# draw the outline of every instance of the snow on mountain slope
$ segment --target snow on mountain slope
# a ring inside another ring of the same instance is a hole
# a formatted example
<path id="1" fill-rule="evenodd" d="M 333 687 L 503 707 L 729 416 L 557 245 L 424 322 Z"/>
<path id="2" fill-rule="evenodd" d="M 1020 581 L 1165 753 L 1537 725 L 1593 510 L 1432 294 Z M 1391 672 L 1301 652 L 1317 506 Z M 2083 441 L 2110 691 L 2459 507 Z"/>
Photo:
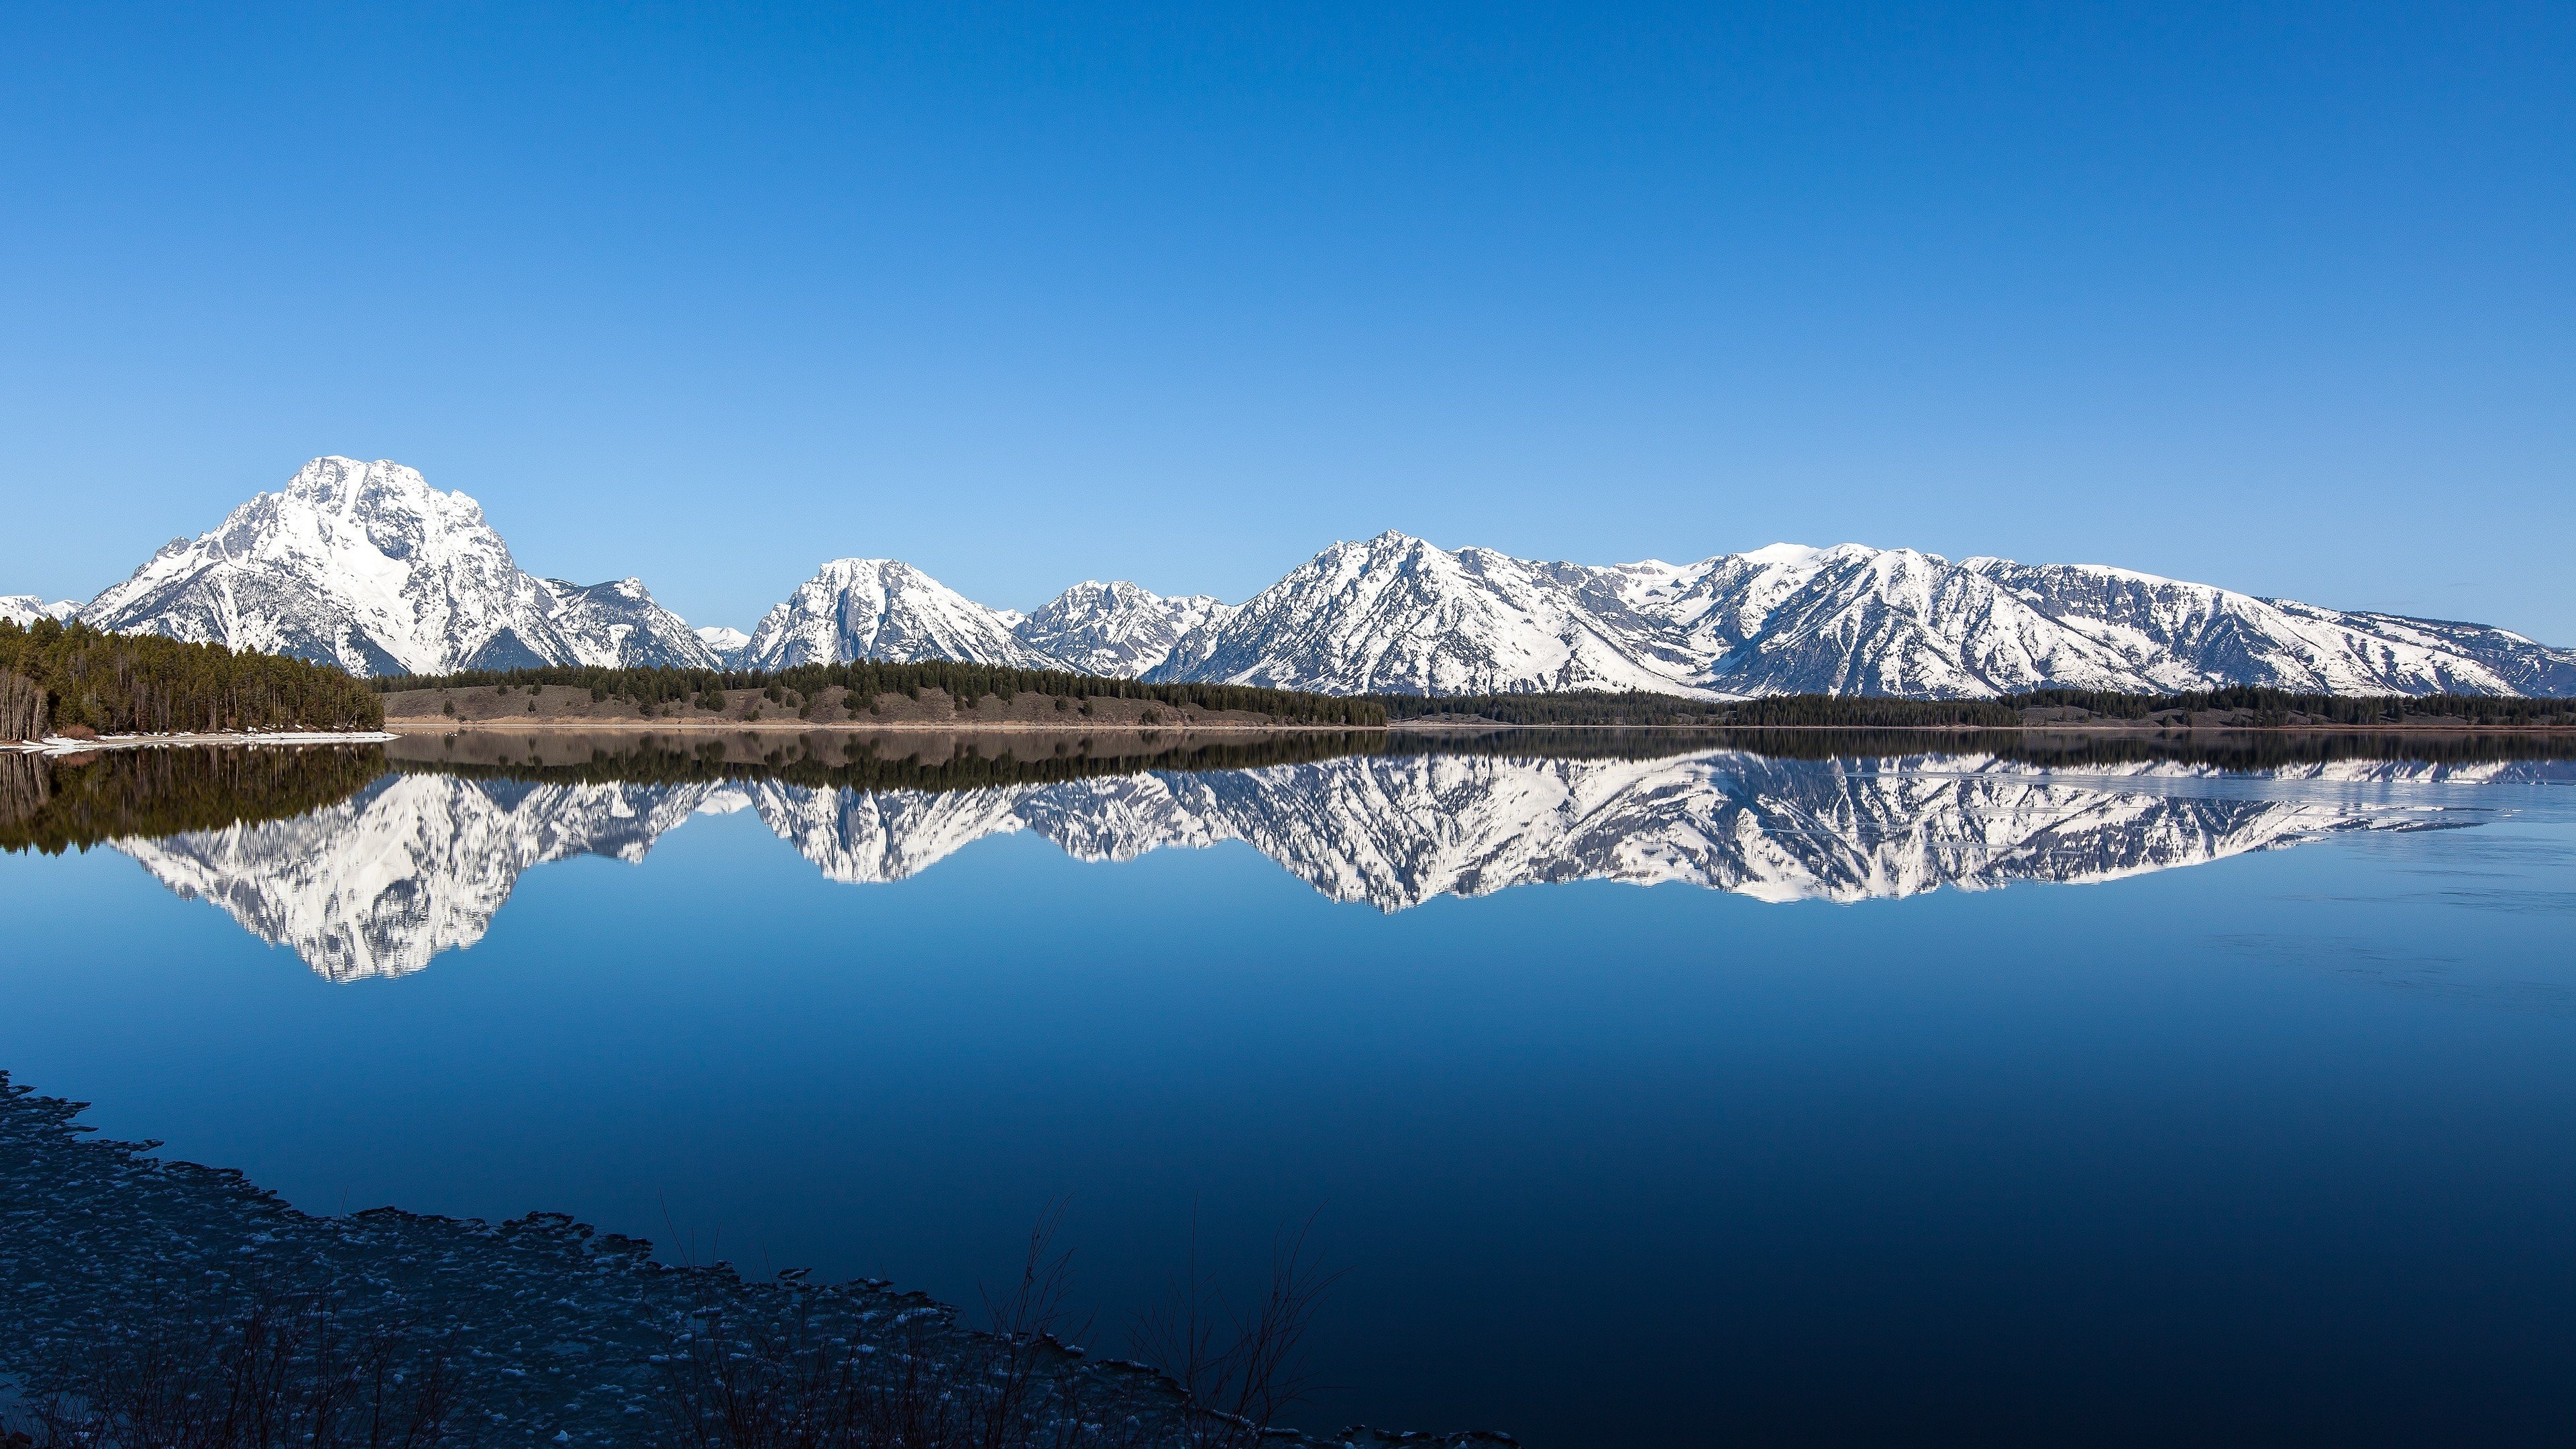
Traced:
<path id="1" fill-rule="evenodd" d="M 712 667 L 720 662 L 715 652 L 677 616 L 658 604 L 638 579 L 631 578 L 585 587 L 554 579 L 536 580 L 547 599 L 547 619 L 574 653 L 573 663 L 606 667 Z"/>
<path id="2" fill-rule="evenodd" d="M 587 589 L 522 573 L 473 498 L 431 488 L 418 471 L 384 460 L 368 463 L 335 456 L 313 459 L 280 492 L 257 495 L 196 541 L 173 540 L 127 580 L 91 600 L 79 617 L 100 630 L 150 633 L 335 663 L 360 676 L 581 663 L 711 663 L 701 644 L 633 579 Z"/>
<path id="3" fill-rule="evenodd" d="M 1049 656 L 1022 643 L 1011 631 L 1015 617 L 974 603 L 907 564 L 892 560 L 841 559 L 830 562 L 763 618 L 743 652 L 743 667 L 765 669 L 868 660 L 911 662 L 941 659 L 1028 668 L 1063 668 Z"/>
<path id="4" fill-rule="evenodd" d="M 80 604 L 69 600 L 46 604 L 36 594 L 0 596 L 0 617 L 28 628 L 41 618 L 66 620 L 77 614 Z"/>
<path id="5" fill-rule="evenodd" d="M 721 666 L 734 668 L 750 641 L 750 636 L 742 631 L 725 626 L 708 626 L 696 629 L 694 633 Z"/>
<path id="6" fill-rule="evenodd" d="M 1028 617 L 976 604 L 900 561 L 844 559 L 828 564 L 745 635 L 730 629 L 691 630 L 633 579 L 586 587 L 524 574 L 472 498 L 434 490 L 411 468 L 331 456 L 310 461 L 281 492 L 259 494 L 198 540 L 178 540 L 78 612 L 91 625 L 335 662 L 359 675 L 563 664 L 768 668 L 859 659 L 964 661 L 1174 681 L 1220 681 L 1339 693 L 1447 694 L 1632 689 L 1716 698 L 1804 692 L 1961 698 L 2052 686 L 2155 693 L 2245 683 L 2344 694 L 2448 692 L 2576 696 L 2576 653 L 2490 626 L 2338 611 L 2096 565 L 2032 565 L 1848 544 L 1822 549 L 1786 544 L 1679 565 L 1653 561 L 1600 567 L 1523 560 L 1478 547 L 1449 551 L 1396 532 L 1328 548 L 1240 607 L 1203 596 L 1164 599 L 1130 583 L 1080 583 Z M 0 614 L 25 621 L 66 608 L 13 595 Z"/>
<path id="7" fill-rule="evenodd" d="M 1671 648 L 1656 625 L 1621 596 L 1628 578 L 1617 570 L 1535 563 L 1480 549 L 1447 551 L 1391 530 L 1364 543 L 1334 545 L 1222 619 L 1212 620 L 1173 646 L 1173 658 L 1145 677 L 1155 680 L 1205 680 L 1337 693 L 1383 692 L 1429 694 L 1588 689 L 1706 693 L 1692 681 L 1696 662 Z"/>
<path id="8" fill-rule="evenodd" d="M 2129 679 L 2153 680 L 2164 688 L 2203 688 L 2225 683 L 2256 683 L 2328 693 L 2576 694 L 2576 651 L 2551 651 L 2501 629 L 2319 608 L 2099 565 L 2027 565 L 1981 557 L 1962 562 L 1960 572 L 1989 579 L 2051 623 L 2105 647 Z"/>
<path id="9" fill-rule="evenodd" d="M 1710 559 L 1691 585 L 1657 610 L 1684 634 L 1684 650 L 1703 662 L 1702 682 L 1737 695 L 1809 692 L 1949 698 L 1988 695 L 2047 684 L 2097 688 L 2160 688 L 2142 677 L 2119 683 L 2133 663 L 2104 642 L 2052 620 L 2020 596 L 1939 557 L 1912 550 L 1845 545 L 1819 551 L 1776 546 L 1756 556 Z"/>
<path id="10" fill-rule="evenodd" d="M 1017 625 L 1014 633 L 1024 644 L 1078 672 L 1133 679 L 1164 663 L 1175 643 L 1190 632 L 1230 616 L 1234 608 L 1208 595 L 1161 597 L 1129 582 L 1084 581 L 1071 587 Z"/>
<path id="11" fill-rule="evenodd" d="M 2576 694 L 2576 650 L 2549 648 L 2497 628 L 2329 610 L 2099 566 L 2023 565 L 1986 557 L 1959 563 L 1915 550 L 1781 545 L 1681 566 L 1652 562 L 1604 567 L 1536 563 L 1474 548 L 1451 552 L 1393 533 L 1327 550 L 1236 611 L 1185 636 L 1149 678 L 1263 684 L 1328 692 L 1470 693 L 1640 689 L 1717 698 L 1808 692 L 1960 699 L 2049 686 L 2147 692 L 2252 684 L 2334 693 Z"/>

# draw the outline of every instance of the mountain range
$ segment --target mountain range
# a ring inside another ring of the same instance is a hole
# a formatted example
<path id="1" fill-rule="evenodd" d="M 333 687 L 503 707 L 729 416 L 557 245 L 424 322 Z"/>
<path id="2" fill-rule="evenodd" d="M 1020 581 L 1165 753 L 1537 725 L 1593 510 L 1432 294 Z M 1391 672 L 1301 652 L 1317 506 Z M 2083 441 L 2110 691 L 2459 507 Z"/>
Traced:
<path id="1" fill-rule="evenodd" d="M 77 601 L 66 600 L 48 604 L 36 595 L 0 595 L 0 617 L 27 628 L 43 617 L 65 621 L 76 616 L 81 606 Z"/>
<path id="2" fill-rule="evenodd" d="M 1568 690 L 1645 690 L 1713 699 L 1805 691 L 1959 699 L 2051 686 L 2149 693 L 2250 684 L 2326 693 L 2576 696 L 2576 653 L 2491 626 L 2330 609 L 2098 565 L 2027 565 L 1988 556 L 1956 561 L 1906 548 L 1779 545 L 1677 565 L 1654 561 L 1605 566 L 1527 560 L 1475 547 L 1447 550 L 1397 532 L 1331 546 L 1240 606 L 1205 596 L 1161 597 L 1132 583 L 1084 581 L 1028 615 L 975 603 L 900 560 L 845 558 L 826 563 L 750 631 L 689 627 L 632 578 L 587 586 L 524 573 L 474 501 L 396 463 L 323 456 L 194 540 L 178 539 L 76 612 L 91 626 L 296 655 L 370 675 L 572 664 L 776 669 L 813 662 L 946 659 L 1177 682 L 1230 682 L 1335 693 L 1475 694 Z M 24 623 L 71 608 L 13 595 L 0 611 Z"/>
<path id="3" fill-rule="evenodd" d="M 1592 880 L 1684 884 L 1771 900 L 1863 901 L 2028 882 L 2088 883 L 2202 863 L 2351 830 L 2427 828 L 2443 818 L 2349 786 L 2564 777 L 2563 766 L 2355 761 L 2280 771 L 2264 790 L 2208 793 L 2215 768 L 2140 764 L 2077 777 L 1997 758 L 1788 760 L 1724 751 L 1646 760 L 1364 755 L 1235 771 L 1165 772 L 950 792 L 819 789 L 769 777 L 683 783 L 507 781 L 421 772 L 388 775 L 350 798 L 297 819 L 113 842 L 179 895 L 214 902 L 264 941 L 292 946 L 314 970 L 339 981 L 406 974 L 483 937 L 527 868 L 588 854 L 639 864 L 662 835 L 699 815 L 751 811 L 830 880 L 857 885 L 904 881 L 978 840 L 1028 830 L 1084 861 L 1129 861 L 1157 849 L 1244 842 L 1331 900 L 1400 912 L 1442 896 L 1479 896 L 1519 884 Z M 2324 790 L 2281 792 L 2294 779 L 2324 782 Z"/>

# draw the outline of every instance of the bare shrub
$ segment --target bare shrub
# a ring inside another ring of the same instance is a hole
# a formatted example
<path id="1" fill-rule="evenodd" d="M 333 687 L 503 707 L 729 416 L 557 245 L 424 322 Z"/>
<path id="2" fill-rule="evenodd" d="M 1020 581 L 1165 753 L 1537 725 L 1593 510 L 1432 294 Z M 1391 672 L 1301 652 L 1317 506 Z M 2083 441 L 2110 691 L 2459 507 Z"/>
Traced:
<path id="1" fill-rule="evenodd" d="M 455 1395 L 449 1366 L 400 1324 L 376 1318 L 354 1328 L 318 1297 L 286 1298 L 262 1292 L 237 1311 L 202 1315 L 183 1327 L 164 1321 L 131 1333 L 113 1333 L 98 1345 L 71 1388 L 39 1401 L 26 1434 L 36 1449 L 266 1449 L 423 1449 L 456 1442 L 447 1427 Z"/>
<path id="2" fill-rule="evenodd" d="M 914 1295 L 854 1339 L 822 1330 L 807 1298 L 785 1322 L 697 1315 L 660 1360 L 666 1443 L 674 1449 L 1231 1449 L 1250 1449 L 1321 1385 L 1304 1369 L 1303 1344 L 1320 1302 L 1339 1277 L 1310 1245 L 1314 1218 L 1277 1235 L 1264 1289 L 1237 1307 L 1200 1270 L 1194 1225 L 1187 1267 L 1164 1303 L 1138 1317 L 1131 1334 L 1139 1362 L 1112 1373 L 1063 1343 L 1089 1331 L 1072 1313 L 1072 1253 L 1057 1247 L 1066 1207 L 1057 1201 L 1032 1227 L 1016 1280 L 982 1295 L 988 1331 L 964 1330 L 946 1309 Z"/>
<path id="3" fill-rule="evenodd" d="M 867 1343 L 821 1334 L 804 1314 L 783 1329 L 700 1318 L 663 1361 L 664 1443 L 682 1449 L 1132 1449 L 1141 1442 L 1135 1416 L 1127 1405 L 1095 1402 L 1089 1380 L 982 1335 L 962 1336 L 946 1322 L 944 1310 L 926 1306 L 902 1311 Z"/>
<path id="4" fill-rule="evenodd" d="M 1134 1354 L 1168 1374 L 1187 1398 L 1188 1443 L 1196 1449 L 1229 1449 L 1257 1443 L 1278 1419 L 1324 1386 L 1305 1368 L 1304 1341 L 1324 1296 L 1347 1270 L 1329 1269 L 1309 1240 L 1317 1214 L 1275 1236 L 1268 1282 L 1259 1296 L 1246 1304 L 1232 1304 L 1199 1266 L 1195 1216 L 1186 1268 L 1161 1303 L 1138 1315 L 1130 1330 Z"/>
<path id="5" fill-rule="evenodd" d="M 1030 1390 L 1049 1353 L 1061 1343 L 1061 1330 L 1070 1329 L 1071 1337 L 1086 1337 L 1090 1320 L 1071 1326 L 1071 1251 L 1055 1249 L 1069 1202 L 1061 1198 L 1047 1207 L 1030 1231 L 1021 1273 L 1014 1287 L 999 1298 L 982 1291 L 998 1361 L 995 1412 L 986 1427 L 985 1449 L 1003 1449 L 1005 1426 L 1017 1422 L 1027 1406 Z"/>
<path id="6" fill-rule="evenodd" d="M 1060 1341 L 1070 1324 L 1071 1254 L 1055 1247 L 1065 1210 L 1062 1202 L 1051 1205 L 1032 1229 L 1019 1276 L 1005 1291 L 983 1293 L 990 1332 L 960 1330 L 946 1309 L 917 1298 L 900 1307 L 861 1342 L 818 1331 L 807 1299 L 784 1326 L 699 1316 L 661 1361 L 667 1443 L 682 1449 L 1134 1449 L 1147 1441 L 1137 1405 L 1084 1370 L 1081 1353 Z"/>

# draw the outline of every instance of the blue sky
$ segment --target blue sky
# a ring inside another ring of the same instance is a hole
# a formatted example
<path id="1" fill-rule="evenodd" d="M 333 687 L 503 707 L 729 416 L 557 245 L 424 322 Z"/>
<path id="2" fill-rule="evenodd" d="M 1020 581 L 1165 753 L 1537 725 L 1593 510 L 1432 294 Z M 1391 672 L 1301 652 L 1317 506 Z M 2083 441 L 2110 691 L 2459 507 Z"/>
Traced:
<path id="1" fill-rule="evenodd" d="M 1331 541 L 1384 530 L 1587 562 L 1703 556 L 1786 539 L 2114 563 L 2324 603 L 2481 619 L 2576 644 L 2566 560 L 2576 516 L 2576 7 L 1343 6 L 1339 7 L 560 7 L 12 7 L 0 21 L 1 591 L 86 596 L 323 451 L 396 458 L 480 499 L 527 568 L 585 582 L 635 572 L 692 622 L 748 624 L 830 555 L 895 555 L 994 605 L 1028 607 L 1086 575 L 1242 598 Z"/>

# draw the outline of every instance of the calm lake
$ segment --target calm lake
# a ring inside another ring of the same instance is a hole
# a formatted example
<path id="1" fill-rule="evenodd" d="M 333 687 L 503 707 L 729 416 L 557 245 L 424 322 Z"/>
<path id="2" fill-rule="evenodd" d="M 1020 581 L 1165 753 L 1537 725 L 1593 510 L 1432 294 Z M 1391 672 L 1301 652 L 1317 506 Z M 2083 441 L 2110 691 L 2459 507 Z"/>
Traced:
<path id="1" fill-rule="evenodd" d="M 1061 1200 L 1095 1352 L 1127 1353 L 1125 1323 L 1189 1261 L 1251 1289 L 1281 1232 L 1305 1222 L 1342 1277 L 1313 1331 L 1323 1392 L 1300 1423 L 1507 1428 L 1528 1444 L 2561 1442 L 2576 1399 L 2576 765 L 2527 740 L 1998 738 L 1536 732 L 1474 740 L 768 736 L 730 740 L 472 736 L 349 749 L 0 760 L 0 1064 L 36 1090 L 95 1103 L 84 1121 L 250 1177 L 316 1214 L 382 1205 L 496 1219 L 545 1208 L 657 1242 L 666 1258 L 888 1279 L 967 1306 L 1011 1272 L 1030 1224 Z"/>

